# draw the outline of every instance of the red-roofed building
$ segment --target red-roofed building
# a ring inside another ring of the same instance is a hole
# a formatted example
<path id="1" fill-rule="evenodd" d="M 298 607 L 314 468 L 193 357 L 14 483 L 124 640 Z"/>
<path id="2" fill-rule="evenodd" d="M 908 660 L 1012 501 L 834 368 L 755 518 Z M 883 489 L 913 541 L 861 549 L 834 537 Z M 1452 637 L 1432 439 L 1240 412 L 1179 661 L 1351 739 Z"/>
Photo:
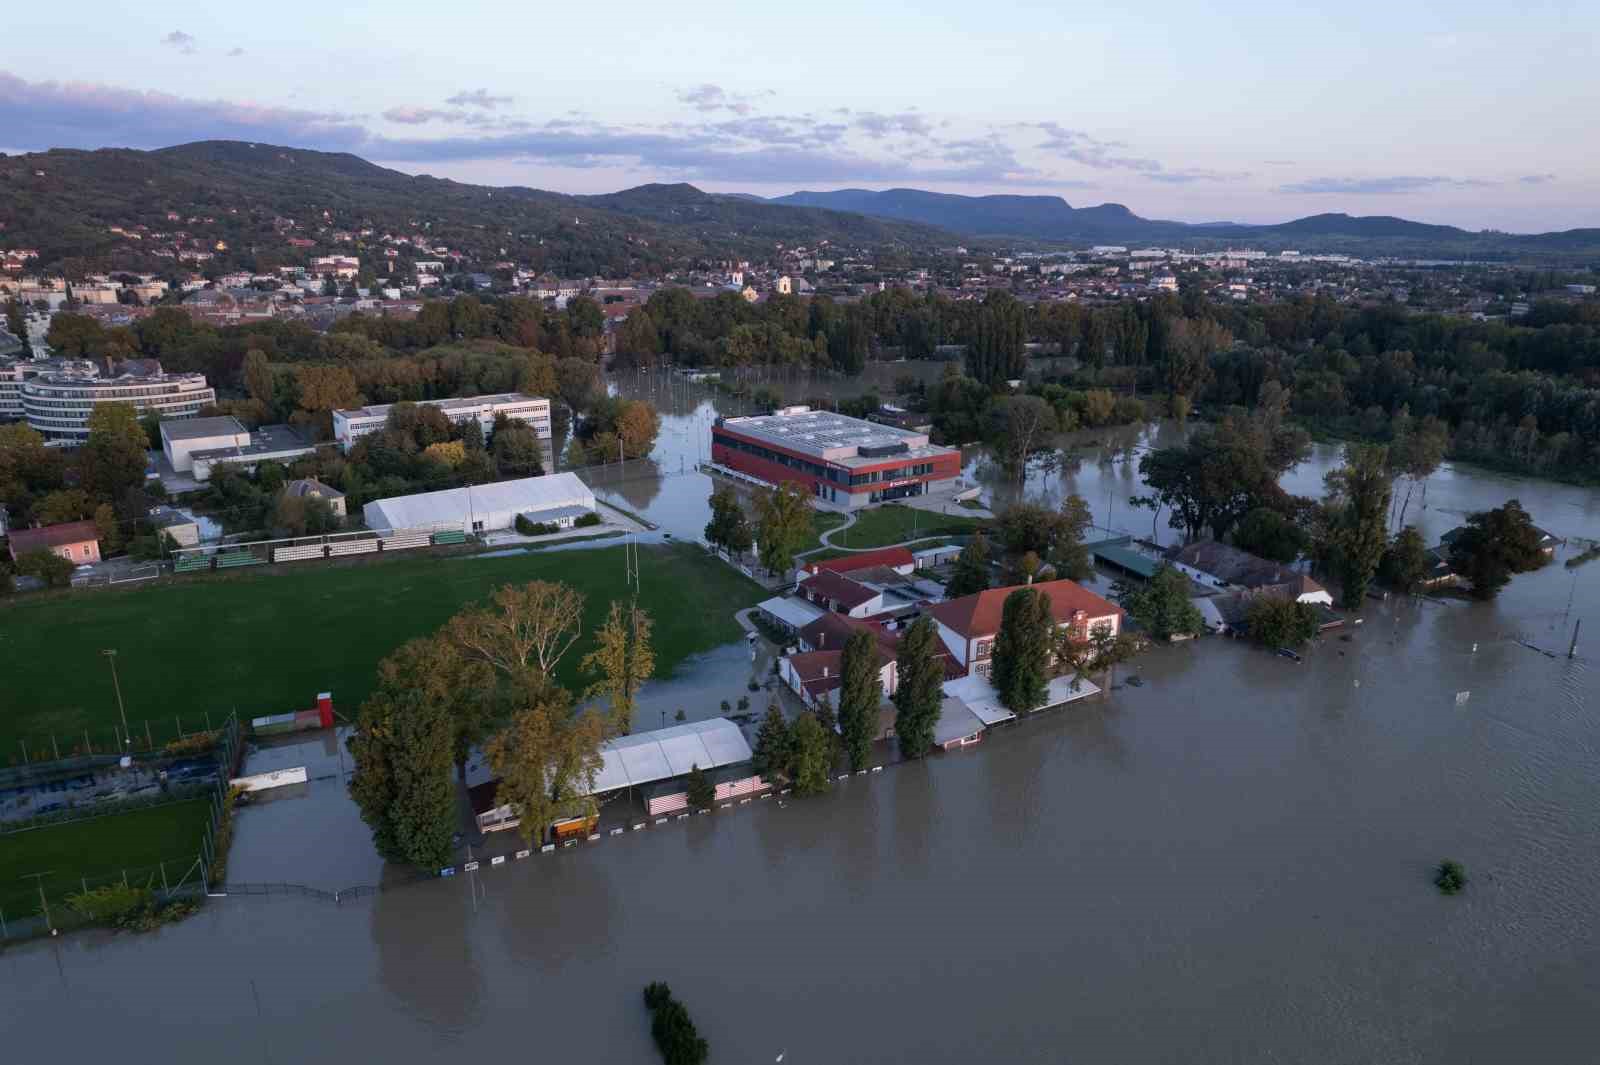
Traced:
<path id="1" fill-rule="evenodd" d="M 13 560 L 35 551 L 47 550 L 78 565 L 100 562 L 97 527 L 93 521 L 78 521 L 32 529 L 12 530 L 9 535 L 10 554 Z"/>
<path id="2" fill-rule="evenodd" d="M 942 641 L 967 672 L 989 677 L 994 640 L 999 631 L 1006 597 L 1025 586 L 1019 585 L 990 590 L 932 605 L 926 611 L 937 623 Z M 1069 579 L 1036 583 L 1032 587 L 1049 599 L 1058 628 L 1067 628 L 1076 639 L 1087 639 L 1091 631 L 1103 628 L 1112 635 L 1120 634 L 1124 610 Z"/>
<path id="3" fill-rule="evenodd" d="M 821 570 L 801 581 L 798 587 L 799 593 L 809 601 L 829 611 L 861 618 L 883 611 L 882 592 L 859 583 L 841 574 L 828 570 Z"/>
<path id="4" fill-rule="evenodd" d="M 856 553 L 815 563 L 806 563 L 806 572 L 814 573 L 820 570 L 827 570 L 837 573 L 847 573 L 857 570 L 877 566 L 887 567 L 902 575 L 908 575 L 916 569 L 916 559 L 906 547 L 891 547 L 882 549 Z"/>

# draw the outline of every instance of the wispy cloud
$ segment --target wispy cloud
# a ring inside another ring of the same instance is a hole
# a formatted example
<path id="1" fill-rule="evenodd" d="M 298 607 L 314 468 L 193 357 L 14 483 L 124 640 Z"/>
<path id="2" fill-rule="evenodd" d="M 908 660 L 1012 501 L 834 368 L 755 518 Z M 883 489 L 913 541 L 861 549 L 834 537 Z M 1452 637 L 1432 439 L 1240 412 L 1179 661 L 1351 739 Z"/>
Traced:
<path id="1" fill-rule="evenodd" d="M 473 90 L 464 90 L 446 99 L 444 103 L 458 107 L 475 107 L 490 110 L 513 102 L 513 97 L 508 95 L 491 95 L 488 90 L 480 88 Z"/>
<path id="2" fill-rule="evenodd" d="M 196 38 L 187 32 L 175 29 L 161 38 L 161 44 L 173 48 L 184 54 L 196 54 Z"/>
<path id="3" fill-rule="evenodd" d="M 1160 162 L 1153 159 L 1121 154 L 1126 145 L 1121 142 L 1100 139 L 1086 132 L 1067 128 L 1055 121 L 1035 123 L 1030 126 L 1046 134 L 1046 139 L 1035 146 L 1057 157 L 1097 169 L 1119 169 L 1142 173 L 1155 173 L 1164 169 Z"/>
<path id="4" fill-rule="evenodd" d="M 118 147 L 153 148 L 205 138 L 257 141 L 350 151 L 367 140 L 367 132 L 348 115 L 229 101 L 208 101 L 85 83 L 31 82 L 0 71 L 0 126 L 9 141 L 19 146 L 87 148 Z"/>
<path id="5" fill-rule="evenodd" d="M 1556 175 L 1552 173 L 1526 175 L 1518 178 L 1519 183 L 1527 185 L 1540 185 L 1549 183 L 1557 180 Z"/>
<path id="6" fill-rule="evenodd" d="M 245 49 L 241 47 L 234 47 L 225 54 L 229 57 L 237 57 L 245 55 Z"/>
<path id="7" fill-rule="evenodd" d="M 872 112 L 856 112 L 852 124 L 871 138 L 882 139 L 897 134 L 905 134 L 922 137 L 931 136 L 935 128 L 934 122 L 928 116 L 912 111 L 895 114 L 883 114 Z"/>
<path id="8" fill-rule="evenodd" d="M 1279 186 L 1279 192 L 1298 194 L 1373 195 L 1390 195 L 1425 191 L 1443 188 L 1463 188 L 1486 187 L 1494 183 L 1478 179 L 1440 176 L 1399 175 L 1374 177 L 1318 177 Z"/>
<path id="9" fill-rule="evenodd" d="M 464 113 L 458 111 L 409 106 L 397 106 L 383 111 L 381 117 L 391 122 L 407 125 L 422 125 L 437 121 L 455 121 L 460 119 Z"/>
<path id="10" fill-rule="evenodd" d="M 709 113 L 724 111 L 746 116 L 756 110 L 755 101 L 760 98 L 774 96 L 775 92 L 771 90 L 758 93 L 733 93 L 714 83 L 703 83 L 695 86 L 679 89 L 676 94 L 679 102 L 687 105 L 700 112 Z"/>
<path id="11" fill-rule="evenodd" d="M 1184 168 L 1171 170 L 1165 169 L 1154 172 L 1146 172 L 1141 175 L 1144 179 L 1161 183 L 1178 185 L 1202 182 L 1226 182 L 1243 180 L 1251 176 L 1250 171 L 1225 171 L 1200 168 Z"/>

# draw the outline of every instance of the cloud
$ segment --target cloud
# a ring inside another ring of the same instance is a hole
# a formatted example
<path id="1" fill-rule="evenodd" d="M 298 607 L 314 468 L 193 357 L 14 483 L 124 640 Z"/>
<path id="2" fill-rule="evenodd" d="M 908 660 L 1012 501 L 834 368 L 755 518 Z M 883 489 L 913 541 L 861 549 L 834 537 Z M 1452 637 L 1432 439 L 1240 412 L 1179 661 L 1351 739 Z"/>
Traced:
<path id="1" fill-rule="evenodd" d="M 1083 184 L 1039 165 L 1016 126 L 963 128 L 961 135 L 947 134 L 939 119 L 914 112 L 786 115 L 710 113 L 667 124 L 607 124 L 578 113 L 536 121 L 480 106 L 395 105 L 368 119 L 364 116 L 261 104 L 195 99 L 95 84 L 30 82 L 0 71 L 0 125 L 9 144 L 20 149 L 125 147 L 152 148 L 202 139 L 226 139 L 356 153 L 375 161 L 415 165 L 499 161 L 575 169 L 628 168 L 674 180 L 787 184 L 950 184 L 1058 188 Z M 1160 171 L 1175 181 L 1221 179 L 1207 171 Z"/>
<path id="2" fill-rule="evenodd" d="M 190 34 L 180 30 L 174 30 L 160 39 L 162 44 L 176 49 L 184 54 L 196 54 L 196 38 Z"/>
<path id="3" fill-rule="evenodd" d="M 924 137 L 931 136 L 935 124 L 926 116 L 911 111 L 888 115 L 871 112 L 858 112 L 852 122 L 855 126 L 874 139 L 882 139 L 893 134 L 906 134 Z"/>
<path id="4" fill-rule="evenodd" d="M 62 147 L 92 149 L 106 147 L 154 148 L 201 139 L 231 139 L 353 151 L 367 139 L 366 131 L 346 115 L 247 103 L 201 100 L 87 83 L 29 82 L 0 70 L 0 127 L 14 146 L 28 148 Z"/>
<path id="5" fill-rule="evenodd" d="M 1400 176 L 1354 178 L 1350 177 L 1318 177 L 1279 186 L 1278 191 L 1292 194 L 1385 195 L 1409 193 L 1441 188 L 1462 188 L 1485 187 L 1494 183 L 1477 179 L 1436 176 Z"/>
<path id="6" fill-rule="evenodd" d="M 1552 173 L 1526 175 L 1518 178 L 1519 183 L 1527 185 L 1537 185 L 1546 184 L 1557 180 L 1556 175 Z"/>
<path id="7" fill-rule="evenodd" d="M 398 106 L 382 111 L 382 117 L 391 122 L 408 125 L 421 125 L 436 121 L 454 121 L 463 118 L 463 112 L 412 106 Z"/>
<path id="8" fill-rule="evenodd" d="M 754 100 L 761 96 L 772 96 L 776 94 L 772 89 L 756 94 L 734 94 L 713 83 L 702 84 L 678 90 L 677 97 L 680 103 L 686 104 L 698 111 L 708 113 L 726 111 L 741 115 L 748 115 L 755 110 Z"/>
<path id="9" fill-rule="evenodd" d="M 486 89 L 481 88 L 474 90 L 464 90 L 446 99 L 444 103 L 458 107 L 474 107 L 490 110 L 512 102 L 514 98 L 508 95 L 491 95 Z"/>
<path id="10" fill-rule="evenodd" d="M 1186 184 L 1200 182 L 1221 182 L 1242 180 L 1251 176 L 1248 171 L 1222 171 L 1199 168 L 1186 168 L 1175 170 L 1165 170 L 1145 173 L 1140 175 L 1147 180 L 1169 184 Z"/>
<path id="11" fill-rule="evenodd" d="M 245 50 L 241 47 L 234 47 L 225 54 L 229 57 L 237 57 L 245 55 Z"/>
<path id="12" fill-rule="evenodd" d="M 1097 169 L 1120 169 L 1149 174 L 1163 170 L 1162 164 L 1157 160 L 1119 154 L 1119 150 L 1127 146 L 1121 142 L 1102 140 L 1082 131 L 1066 128 L 1055 122 L 1032 123 L 1030 127 L 1046 133 L 1046 139 L 1035 146 L 1061 158 Z"/>

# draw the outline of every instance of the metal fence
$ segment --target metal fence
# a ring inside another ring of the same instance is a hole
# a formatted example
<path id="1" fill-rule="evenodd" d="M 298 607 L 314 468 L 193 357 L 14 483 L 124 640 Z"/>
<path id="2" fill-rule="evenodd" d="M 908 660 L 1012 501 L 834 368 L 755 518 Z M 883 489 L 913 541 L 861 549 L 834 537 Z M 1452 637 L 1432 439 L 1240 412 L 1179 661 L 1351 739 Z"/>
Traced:
<path id="1" fill-rule="evenodd" d="M 163 859 L 151 864 L 96 868 L 94 872 L 61 869 L 18 871 L 17 880 L 0 883 L 0 939 L 18 939 L 86 926 L 94 922 L 73 910 L 69 897 L 112 884 L 147 888 L 159 903 L 183 896 L 203 896 L 225 867 L 226 849 L 231 837 L 231 816 L 229 782 L 237 772 L 245 744 L 236 718 L 230 715 L 217 730 L 217 741 L 213 750 L 217 771 L 214 783 L 197 798 L 209 804 L 209 817 L 195 852 Z M 46 825 L 28 831 L 45 833 L 60 826 Z"/>
<path id="2" fill-rule="evenodd" d="M 20 737 L 7 756 L 8 768 L 0 768 L 0 788 L 32 783 L 75 768 L 86 769 L 115 762 L 124 755 L 203 753 L 206 748 L 201 745 L 186 753 L 182 748 L 167 752 L 169 746 L 202 734 L 212 734 L 228 720 L 228 714 L 203 712 L 130 721 L 125 735 L 121 723 L 69 732 L 37 733 Z"/>

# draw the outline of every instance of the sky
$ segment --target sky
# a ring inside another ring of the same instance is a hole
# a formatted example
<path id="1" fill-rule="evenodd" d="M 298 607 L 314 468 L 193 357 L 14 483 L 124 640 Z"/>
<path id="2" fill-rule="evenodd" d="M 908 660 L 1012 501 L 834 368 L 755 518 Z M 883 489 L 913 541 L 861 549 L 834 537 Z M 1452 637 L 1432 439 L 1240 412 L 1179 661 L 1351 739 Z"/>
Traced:
<path id="1" fill-rule="evenodd" d="M 781 4 L 558 4 L 345 2 L 302 8 L 83 1 L 70 5 L 28 4 L 8 13 L 0 69 L 0 150 L 160 146 L 216 137 L 349 152 L 406 172 L 575 193 L 605 192 L 653 181 L 688 181 L 706 190 L 778 195 L 800 189 L 913 187 L 969 194 L 1059 195 L 1077 207 L 1115 201 L 1148 218 L 1269 223 L 1331 210 L 1520 232 L 1600 226 L 1600 3 L 1489 4 L 1483 0 L 1368 2 L 1090 4 L 1020 0 Z"/>

